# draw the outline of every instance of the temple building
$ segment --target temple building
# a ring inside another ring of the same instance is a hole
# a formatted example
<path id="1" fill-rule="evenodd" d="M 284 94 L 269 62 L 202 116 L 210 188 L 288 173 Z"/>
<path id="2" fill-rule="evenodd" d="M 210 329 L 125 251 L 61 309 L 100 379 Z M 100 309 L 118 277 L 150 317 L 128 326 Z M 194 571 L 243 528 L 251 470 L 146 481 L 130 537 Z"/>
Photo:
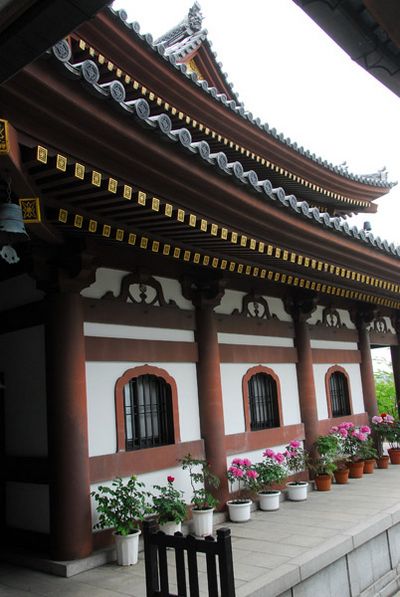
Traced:
<path id="1" fill-rule="evenodd" d="M 364 425 L 377 411 L 371 356 L 372 346 L 390 346 L 395 374 L 400 380 L 400 247 L 348 223 L 347 215 L 376 212 L 375 201 L 391 189 L 385 170 L 361 176 L 327 162 L 261 122 L 240 103 L 212 51 L 197 2 L 179 25 L 156 40 L 128 21 L 125 13 L 106 7 L 10 77 L 0 86 L 0 208 L 20 205 L 29 239 L 20 231 L 17 241 L 1 227 L 0 292 L 1 325 L 0 344 L 0 458 L 3 472 L 0 488 L 0 538 L 50 554 L 53 559 L 74 560 L 110 543 L 110 532 L 93 532 L 96 513 L 89 494 L 98 484 L 136 473 L 150 486 L 173 474 L 190 499 L 189 484 L 177 461 L 187 453 L 206 458 L 222 480 L 218 495 L 222 506 L 230 493 L 224 473 L 233 456 L 259 458 L 266 447 L 280 447 L 295 439 L 309 445 L 335 423 L 348 420 Z"/>

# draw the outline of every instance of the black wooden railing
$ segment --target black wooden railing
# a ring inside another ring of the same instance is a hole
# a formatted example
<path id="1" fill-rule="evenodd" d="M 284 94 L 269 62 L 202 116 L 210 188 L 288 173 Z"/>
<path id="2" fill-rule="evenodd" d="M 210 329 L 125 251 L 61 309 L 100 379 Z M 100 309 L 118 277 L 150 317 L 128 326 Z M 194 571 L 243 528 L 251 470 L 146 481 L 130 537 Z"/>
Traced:
<path id="1" fill-rule="evenodd" d="M 231 536 L 230 529 L 224 528 L 217 530 L 217 539 L 211 536 L 204 539 L 197 539 L 192 536 L 184 537 L 180 532 L 172 536 L 159 531 L 156 520 L 144 521 L 143 534 L 145 554 L 146 590 L 147 597 L 199 597 L 199 583 L 197 559 L 197 553 L 204 553 L 206 557 L 208 591 L 209 597 L 235 597 Z M 170 592 L 170 582 L 168 573 L 167 548 L 172 548 L 175 553 L 175 561 L 177 593 Z M 217 572 L 217 560 L 219 565 L 219 576 Z"/>

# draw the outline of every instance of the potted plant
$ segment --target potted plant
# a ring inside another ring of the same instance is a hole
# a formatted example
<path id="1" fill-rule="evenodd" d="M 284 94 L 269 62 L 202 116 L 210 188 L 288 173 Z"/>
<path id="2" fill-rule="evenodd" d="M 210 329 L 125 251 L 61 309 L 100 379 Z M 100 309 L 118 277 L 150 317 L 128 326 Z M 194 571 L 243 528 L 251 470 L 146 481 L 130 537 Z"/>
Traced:
<path id="1" fill-rule="evenodd" d="M 314 456 L 309 463 L 309 468 L 315 473 L 315 484 L 318 491 L 327 491 L 331 489 L 332 478 L 333 474 L 337 467 L 335 460 L 337 458 L 339 442 L 336 436 L 332 434 L 327 435 L 322 435 L 318 437 L 314 444 Z"/>
<path id="2" fill-rule="evenodd" d="M 364 461 L 364 465 L 363 474 L 373 474 L 374 470 L 378 453 L 374 446 L 372 437 L 370 435 L 367 440 L 360 445 L 360 450 L 359 452 L 360 456 Z"/>
<path id="3" fill-rule="evenodd" d="M 209 488 L 217 488 L 220 483 L 219 478 L 211 472 L 209 464 L 206 460 L 193 458 L 189 453 L 180 461 L 183 470 L 188 470 L 192 489 L 192 497 L 191 501 L 192 507 L 193 529 L 194 535 L 198 537 L 203 537 L 212 535 L 213 529 L 213 512 L 219 501 L 210 492 Z"/>
<path id="4" fill-rule="evenodd" d="M 119 476 L 114 480 L 110 486 L 98 486 L 97 490 L 90 492 L 96 502 L 99 520 L 95 527 L 101 529 L 113 527 L 117 554 L 117 564 L 122 565 L 132 565 L 137 563 L 138 557 L 138 544 L 140 532 L 138 522 L 143 520 L 144 516 L 152 511 L 148 503 L 150 494 L 144 490 L 144 484 L 138 480 L 136 476 L 132 476 L 124 482 Z"/>
<path id="5" fill-rule="evenodd" d="M 387 469 L 389 464 L 389 455 L 384 453 L 384 444 L 387 440 L 388 430 L 388 426 L 392 424 L 394 420 L 392 416 L 386 413 L 382 413 L 378 416 L 372 417 L 371 424 L 372 432 L 375 442 L 376 447 L 378 454 L 376 460 L 378 468 L 383 469 Z"/>
<path id="6" fill-rule="evenodd" d="M 381 444 L 386 440 L 389 444 L 388 455 L 389 455 L 391 464 L 400 464 L 400 421 L 386 413 L 382 413 L 379 417 L 373 417 L 372 422 L 374 431 L 378 432 L 381 439 Z"/>
<path id="7" fill-rule="evenodd" d="M 183 498 L 183 492 L 177 489 L 173 485 L 175 478 L 172 476 L 167 476 L 167 486 L 154 485 L 153 487 L 158 493 L 152 496 L 153 510 L 157 513 L 160 529 L 166 533 L 172 535 L 176 532 L 181 532 L 181 524 L 186 517 L 186 504 Z"/>
<path id="8" fill-rule="evenodd" d="M 349 473 L 349 478 L 361 478 L 363 474 L 364 464 L 362 453 L 362 446 L 367 441 L 371 431 L 369 426 L 356 427 L 353 422 L 344 422 L 330 429 L 330 434 L 336 436 L 339 442 L 340 450 L 346 457 L 348 459 L 350 472 Z"/>
<path id="9" fill-rule="evenodd" d="M 288 469 L 293 473 L 305 471 L 307 465 L 308 455 L 306 451 L 303 448 L 300 441 L 292 440 L 283 453 L 286 458 Z M 291 481 L 286 484 L 289 500 L 294 501 L 303 501 L 307 499 L 308 482 L 304 481 Z"/>
<path id="10" fill-rule="evenodd" d="M 287 476 L 286 457 L 281 453 L 267 448 L 263 453 L 264 460 L 255 465 L 255 469 L 258 474 L 256 481 L 256 485 L 258 490 L 259 504 L 261 510 L 266 511 L 273 511 L 279 509 L 281 491 L 276 489 L 272 489 L 272 485 L 281 483 L 285 480 Z"/>
<path id="11" fill-rule="evenodd" d="M 237 497 L 227 502 L 230 520 L 234 522 L 244 522 L 250 520 L 252 500 L 244 495 L 246 491 L 255 487 L 255 481 L 259 475 L 249 459 L 234 458 L 227 472 L 227 477 L 232 489 L 237 488 Z"/>

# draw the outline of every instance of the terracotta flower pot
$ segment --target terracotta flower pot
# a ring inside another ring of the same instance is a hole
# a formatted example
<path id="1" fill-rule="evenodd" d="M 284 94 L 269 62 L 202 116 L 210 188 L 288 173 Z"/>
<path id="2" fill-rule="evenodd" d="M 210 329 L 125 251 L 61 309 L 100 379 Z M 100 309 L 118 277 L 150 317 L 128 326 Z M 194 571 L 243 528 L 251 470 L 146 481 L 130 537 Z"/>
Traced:
<path id="1" fill-rule="evenodd" d="M 322 474 L 320 475 L 316 475 L 315 480 L 315 485 L 317 490 L 320 491 L 329 491 L 331 488 L 332 481 L 332 477 L 330 475 L 326 474 Z"/>
<path id="2" fill-rule="evenodd" d="M 388 449 L 388 452 L 390 459 L 391 464 L 396 465 L 400 464 L 400 448 L 392 448 Z"/>
<path id="3" fill-rule="evenodd" d="M 358 462 L 353 462 L 349 463 L 349 478 L 355 479 L 358 478 L 362 478 L 364 469 L 364 461 L 356 461 Z"/>
<path id="4" fill-rule="evenodd" d="M 364 466 L 363 473 L 366 474 L 371 474 L 374 472 L 375 464 L 376 463 L 375 459 L 369 459 L 364 461 Z"/>
<path id="5" fill-rule="evenodd" d="M 389 456 L 385 455 L 380 457 L 376 460 L 378 469 L 387 469 L 389 465 Z"/>
<path id="6" fill-rule="evenodd" d="M 345 468 L 343 469 L 337 469 L 334 473 L 335 480 L 336 484 L 346 484 L 348 483 L 349 473 L 349 468 Z"/>

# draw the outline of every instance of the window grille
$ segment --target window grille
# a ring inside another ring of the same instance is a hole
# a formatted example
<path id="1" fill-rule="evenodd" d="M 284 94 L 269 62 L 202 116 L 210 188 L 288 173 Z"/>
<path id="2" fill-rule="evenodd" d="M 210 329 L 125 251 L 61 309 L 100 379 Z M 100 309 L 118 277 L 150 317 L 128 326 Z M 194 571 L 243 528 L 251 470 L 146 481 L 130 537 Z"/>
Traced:
<path id="1" fill-rule="evenodd" d="M 330 399 L 331 401 L 332 417 L 337 417 L 350 415 L 351 413 L 348 384 L 347 379 L 345 374 L 339 371 L 334 371 L 331 375 L 329 379 Z"/>
<path id="2" fill-rule="evenodd" d="M 124 402 L 125 424 L 126 450 L 132 450 L 174 443 L 174 432 L 171 387 L 163 378 L 152 375 L 142 375 L 131 380 L 124 388 Z"/>
<path id="3" fill-rule="evenodd" d="M 251 377 L 248 383 L 250 415 L 250 426 L 251 430 L 257 430 L 267 428 L 280 427 L 277 387 L 276 382 L 272 376 L 264 373 L 257 373 Z"/>

